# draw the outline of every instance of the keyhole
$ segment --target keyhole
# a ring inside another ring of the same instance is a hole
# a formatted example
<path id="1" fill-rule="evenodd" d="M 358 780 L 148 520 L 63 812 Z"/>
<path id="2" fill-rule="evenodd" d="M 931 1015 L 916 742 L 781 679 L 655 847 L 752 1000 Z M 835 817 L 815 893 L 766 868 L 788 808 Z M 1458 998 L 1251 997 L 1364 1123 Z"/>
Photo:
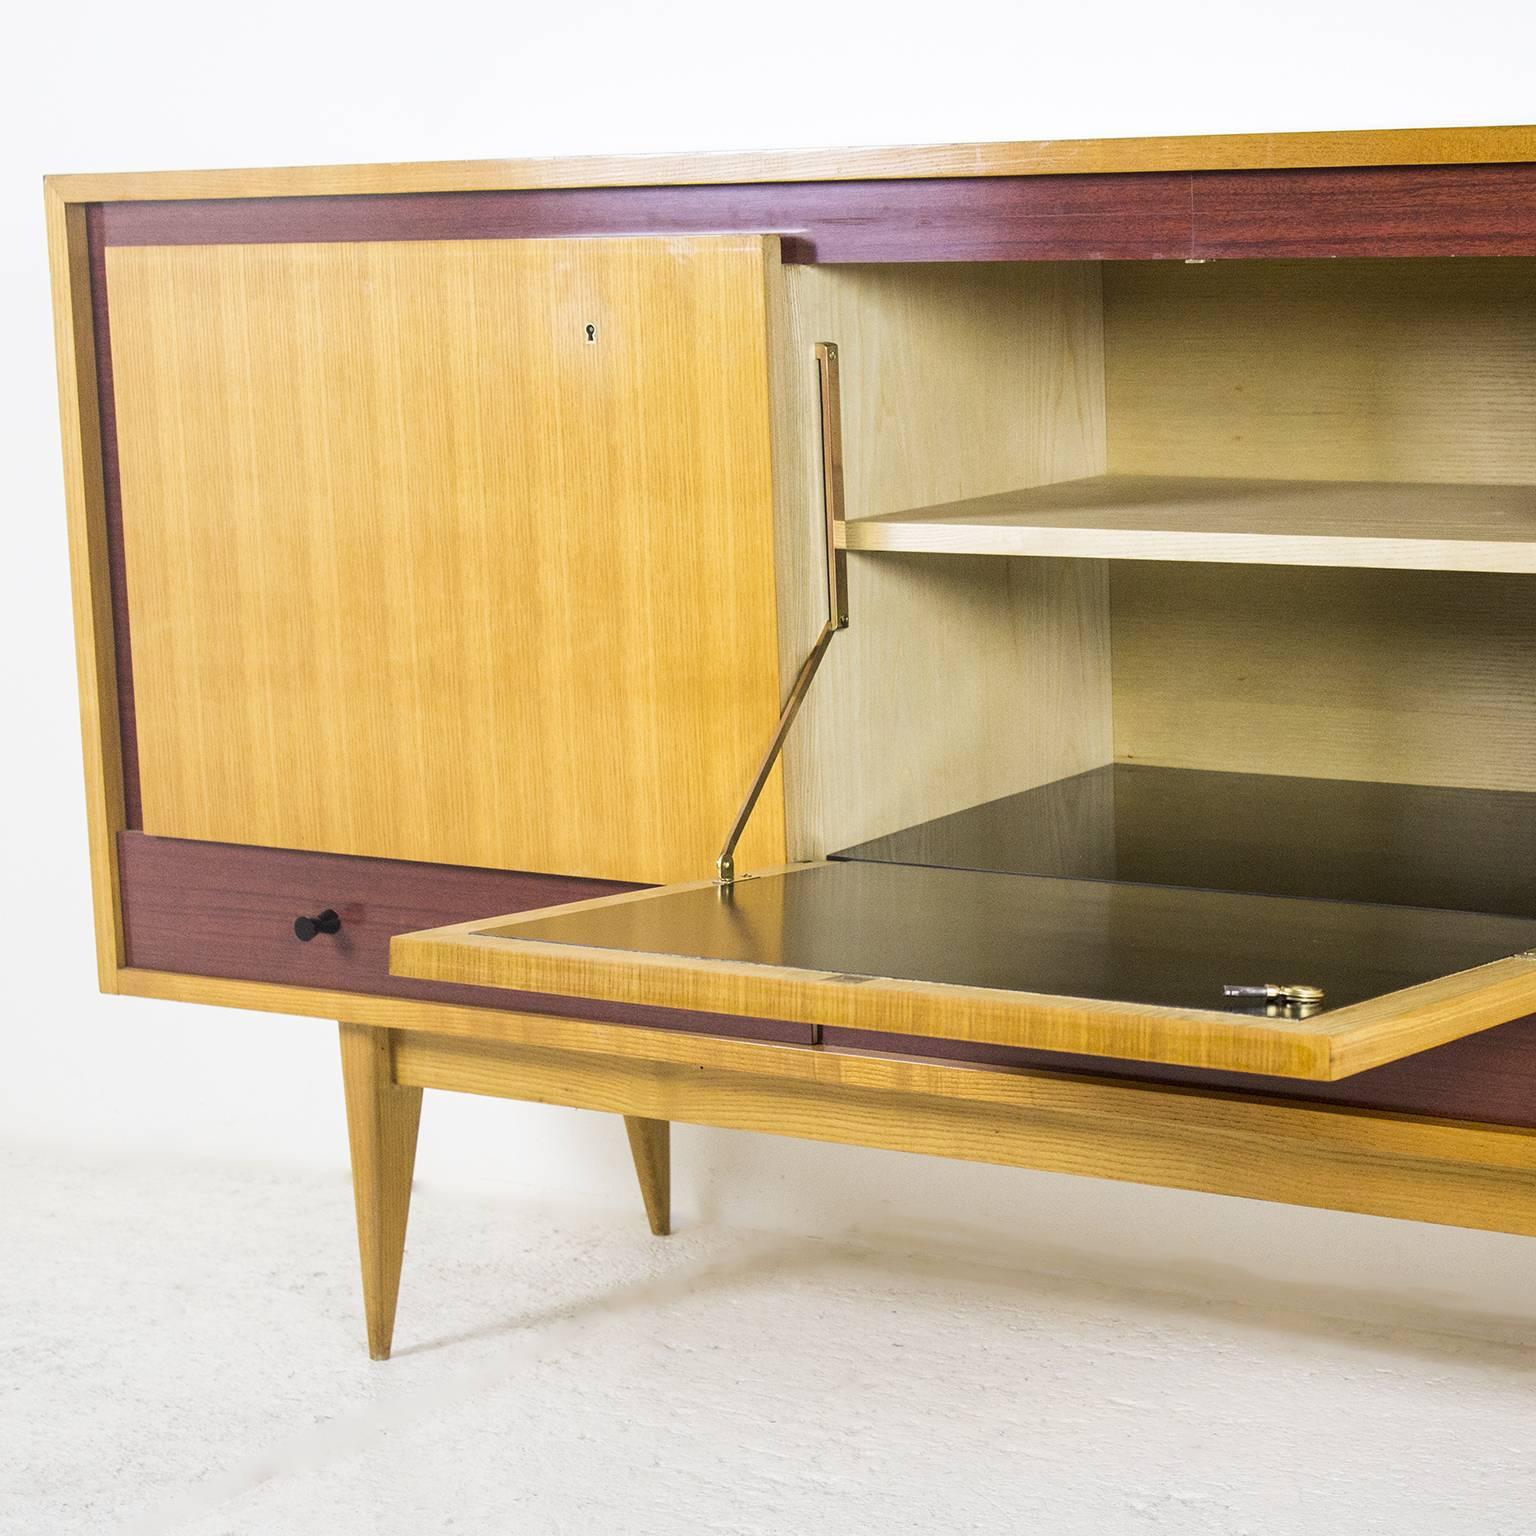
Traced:
<path id="1" fill-rule="evenodd" d="M 585 339 L 588 344 L 595 344 L 596 336 L 596 328 L 594 323 L 587 323 L 585 326 Z"/>

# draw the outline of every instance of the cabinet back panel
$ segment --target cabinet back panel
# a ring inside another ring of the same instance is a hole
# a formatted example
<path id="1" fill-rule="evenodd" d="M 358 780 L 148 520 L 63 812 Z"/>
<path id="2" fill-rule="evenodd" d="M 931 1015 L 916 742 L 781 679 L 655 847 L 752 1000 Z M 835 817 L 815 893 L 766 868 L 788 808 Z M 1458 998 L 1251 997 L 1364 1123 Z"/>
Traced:
<path id="1" fill-rule="evenodd" d="M 1410 481 L 1536 483 L 1536 260 L 1505 259 L 1107 264 L 1104 269 L 1108 469 L 1113 473 Z"/>
<path id="2" fill-rule="evenodd" d="M 776 242 L 741 236 L 701 239 L 109 248 L 107 257 L 144 831 L 176 837 L 660 883 L 704 874 L 778 712 L 767 379 L 767 290 L 779 282 Z M 782 804 L 766 796 L 747 838 L 754 863 L 783 857 Z"/>
<path id="3" fill-rule="evenodd" d="M 1494 789 L 1536 790 L 1536 580 L 1514 575 L 1122 562 L 1111 573 L 1115 759 L 1168 766 Z M 1296 829 L 1275 829 L 1280 840 Z"/>

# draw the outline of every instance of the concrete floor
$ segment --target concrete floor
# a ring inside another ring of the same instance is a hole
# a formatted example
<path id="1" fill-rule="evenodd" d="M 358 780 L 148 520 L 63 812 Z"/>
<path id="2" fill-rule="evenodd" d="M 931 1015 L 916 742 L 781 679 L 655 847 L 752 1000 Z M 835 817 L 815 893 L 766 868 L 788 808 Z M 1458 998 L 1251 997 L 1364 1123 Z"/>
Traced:
<path id="1" fill-rule="evenodd" d="M 13 1150 L 0 1165 L 0 1532 L 24 1536 L 165 1531 L 187 1536 L 420 1536 L 424 1533 L 1046 1533 L 1050 1536 L 1311 1536 L 1528 1536 L 1536 1526 L 1536 1383 L 1531 1352 L 1517 1343 L 1434 1331 L 1444 1320 L 1388 1327 L 732 1230 L 695 1228 L 658 1243 L 632 1218 L 417 1188 L 394 1361 L 371 1365 L 363 1348 L 344 1175 L 54 1155 Z"/>

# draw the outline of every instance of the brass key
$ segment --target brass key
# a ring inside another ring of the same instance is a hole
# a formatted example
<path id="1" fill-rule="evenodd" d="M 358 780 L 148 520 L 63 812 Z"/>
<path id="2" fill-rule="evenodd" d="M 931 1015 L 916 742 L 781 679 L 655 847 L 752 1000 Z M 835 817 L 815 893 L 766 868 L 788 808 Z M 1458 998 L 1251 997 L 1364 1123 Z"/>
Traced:
<path id="1" fill-rule="evenodd" d="M 1237 985 L 1228 984 L 1222 987 L 1223 996 L 1289 1004 L 1295 1006 L 1315 1006 L 1321 1003 L 1324 996 L 1323 990 L 1315 986 L 1300 984 L 1281 985 L 1277 984 Z"/>

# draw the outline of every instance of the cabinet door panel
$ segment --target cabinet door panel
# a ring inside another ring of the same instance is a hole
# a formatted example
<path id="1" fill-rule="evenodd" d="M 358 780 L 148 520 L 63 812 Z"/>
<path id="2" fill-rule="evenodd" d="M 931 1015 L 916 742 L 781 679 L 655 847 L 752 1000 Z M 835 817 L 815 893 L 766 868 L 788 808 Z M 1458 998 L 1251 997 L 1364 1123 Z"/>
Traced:
<path id="1" fill-rule="evenodd" d="M 422 980 L 534 990 L 568 997 L 771 1018 L 789 1022 L 1317 1081 L 1335 1081 L 1523 1017 L 1536 1010 L 1536 918 L 847 860 L 798 866 L 745 878 L 726 891 L 709 881 L 637 892 L 396 936 L 391 945 L 391 974 Z M 1302 1010 L 1225 996 L 1225 986 L 1299 982 L 1317 989 L 1316 1005 Z"/>
<path id="2" fill-rule="evenodd" d="M 778 713 L 766 326 L 779 262 L 776 242 L 756 237 L 110 248 L 107 260 L 122 475 L 127 583 L 146 833 L 186 838 L 656 882 L 704 874 Z M 783 857 L 782 805 L 766 799 L 752 825 L 752 863 Z"/>

